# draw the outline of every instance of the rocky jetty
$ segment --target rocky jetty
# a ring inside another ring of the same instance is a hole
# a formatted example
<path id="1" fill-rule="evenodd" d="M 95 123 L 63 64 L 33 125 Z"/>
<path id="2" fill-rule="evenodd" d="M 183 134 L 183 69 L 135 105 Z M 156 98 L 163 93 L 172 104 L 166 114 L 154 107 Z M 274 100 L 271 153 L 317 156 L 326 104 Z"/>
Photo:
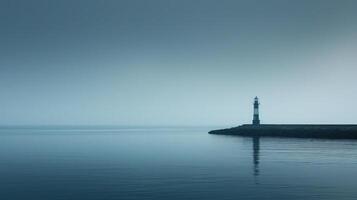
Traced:
<path id="1" fill-rule="evenodd" d="M 357 125 L 330 125 L 308 124 L 264 124 L 256 125 L 246 124 L 236 127 L 230 128 L 217 130 L 213 130 L 208 133 L 213 134 L 230 135 L 251 136 L 257 137 L 255 136 L 280 137 L 308 138 L 315 138 L 338 139 L 357 139 Z"/>

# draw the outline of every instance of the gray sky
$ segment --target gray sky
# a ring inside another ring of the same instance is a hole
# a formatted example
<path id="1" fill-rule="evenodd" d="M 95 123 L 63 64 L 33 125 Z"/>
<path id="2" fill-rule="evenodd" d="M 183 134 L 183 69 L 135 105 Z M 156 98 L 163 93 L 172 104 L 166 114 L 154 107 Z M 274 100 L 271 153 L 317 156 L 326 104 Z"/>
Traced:
<path id="1" fill-rule="evenodd" d="M 351 0 L 263 0 L 259 1 L 217 0 L 63 0 L 0 0 L 0 124 L 7 125 L 19 124 L 34 125 L 49 124 L 122 125 L 233 125 L 252 122 L 252 99 L 257 95 L 261 100 L 261 123 L 357 123 L 357 86 L 357 1 Z"/>

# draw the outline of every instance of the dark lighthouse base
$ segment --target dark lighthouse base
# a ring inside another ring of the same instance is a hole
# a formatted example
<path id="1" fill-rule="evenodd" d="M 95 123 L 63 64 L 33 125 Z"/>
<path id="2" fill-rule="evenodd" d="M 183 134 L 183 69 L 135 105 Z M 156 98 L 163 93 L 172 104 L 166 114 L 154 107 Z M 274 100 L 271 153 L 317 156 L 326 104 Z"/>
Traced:
<path id="1" fill-rule="evenodd" d="M 306 138 L 315 138 L 338 139 L 357 139 L 357 125 L 295 125 L 280 125 L 276 124 L 254 125 L 249 125 L 247 124 L 236 127 L 225 129 L 217 130 L 213 130 L 208 133 L 213 134 L 229 135 L 252 136 L 258 136 L 265 137 L 263 136 L 272 137 L 283 137 Z"/>

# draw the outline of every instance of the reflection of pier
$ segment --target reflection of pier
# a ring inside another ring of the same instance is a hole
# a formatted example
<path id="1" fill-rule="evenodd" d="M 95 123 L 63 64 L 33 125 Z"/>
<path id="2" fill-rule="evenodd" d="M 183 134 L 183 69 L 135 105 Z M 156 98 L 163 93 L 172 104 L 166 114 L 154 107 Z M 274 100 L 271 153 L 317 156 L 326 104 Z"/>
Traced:
<path id="1" fill-rule="evenodd" d="M 259 137 L 254 137 L 252 138 L 253 144 L 253 157 L 254 171 L 254 175 L 257 176 L 259 175 L 259 157 L 260 139 Z"/>

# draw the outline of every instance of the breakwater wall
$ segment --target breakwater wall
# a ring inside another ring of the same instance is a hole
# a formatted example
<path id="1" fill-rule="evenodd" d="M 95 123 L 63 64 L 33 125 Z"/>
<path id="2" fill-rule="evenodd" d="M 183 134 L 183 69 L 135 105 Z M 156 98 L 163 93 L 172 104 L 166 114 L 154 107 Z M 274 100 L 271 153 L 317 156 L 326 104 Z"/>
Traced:
<path id="1" fill-rule="evenodd" d="M 338 139 L 357 139 L 357 125 L 335 125 L 303 124 L 266 124 L 256 125 L 247 124 L 236 127 L 230 128 L 217 130 L 213 130 L 208 133 L 212 134 L 231 135 L 249 136 L 284 137 L 307 138 L 315 138 Z"/>

